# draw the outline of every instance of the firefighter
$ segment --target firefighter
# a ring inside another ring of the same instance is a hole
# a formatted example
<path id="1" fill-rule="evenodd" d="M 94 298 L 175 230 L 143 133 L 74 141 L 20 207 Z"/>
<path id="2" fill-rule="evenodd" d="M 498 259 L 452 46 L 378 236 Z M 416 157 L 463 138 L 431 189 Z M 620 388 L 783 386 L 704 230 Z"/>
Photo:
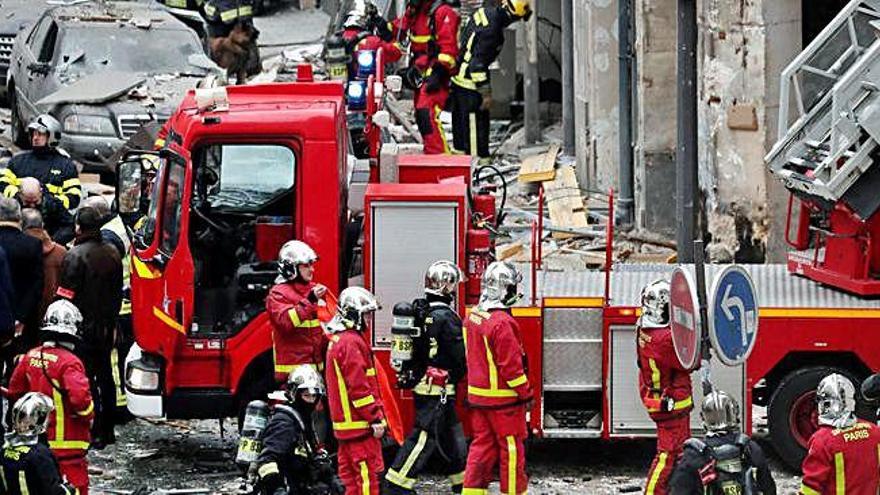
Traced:
<path id="1" fill-rule="evenodd" d="M 527 20 L 531 14 L 529 0 L 502 0 L 502 6 L 482 7 L 475 12 L 464 29 L 460 39 L 458 72 L 452 79 L 451 103 L 454 147 L 457 151 L 480 157 L 481 162 L 487 162 L 489 158 L 489 110 L 491 103 L 491 90 L 489 78 L 489 66 L 496 60 L 502 49 L 504 42 L 504 31 L 509 25 L 518 20 Z"/>
<path id="2" fill-rule="evenodd" d="M 74 210 L 79 206 L 81 195 L 81 185 L 76 166 L 70 157 L 58 150 L 62 129 L 60 122 L 48 114 L 42 114 L 29 124 L 27 129 L 30 134 L 32 150 L 20 153 L 14 156 L 0 177 L 0 186 L 5 197 L 14 197 L 19 193 L 21 179 L 27 177 L 36 178 L 45 190 L 43 201 L 56 202 L 53 206 L 67 210 Z"/>
<path id="3" fill-rule="evenodd" d="M 646 495 L 663 495 L 668 493 L 667 484 L 675 461 L 682 451 L 683 444 L 690 436 L 689 414 L 693 406 L 690 374 L 678 361 L 672 341 L 670 322 L 669 283 L 665 280 L 658 280 L 643 288 L 641 295 L 642 314 L 638 324 L 638 338 L 637 347 L 639 374 L 639 389 L 642 401 L 657 429 L 657 452 L 648 474 L 646 490 Z"/>
<path id="4" fill-rule="evenodd" d="M 228 76 L 236 76 L 236 84 L 245 84 L 247 76 L 257 75 L 262 70 L 257 42 L 259 32 L 253 24 L 253 0 L 204 0 L 201 12 L 206 22 L 208 39 L 208 45 L 211 57 L 219 66 L 227 70 Z"/>
<path id="5" fill-rule="evenodd" d="M 262 435 L 262 449 L 256 461 L 259 492 L 263 495 L 285 494 L 302 495 L 317 493 L 340 494 L 344 491 L 333 469 L 332 463 L 327 453 L 319 448 L 313 425 L 312 415 L 324 392 L 322 378 L 314 368 L 300 366 L 289 374 L 285 390 L 286 403 L 275 406 L 270 419 Z"/>
<path id="6" fill-rule="evenodd" d="M 366 316 L 379 309 L 378 301 L 370 292 L 361 287 L 350 287 L 340 292 L 337 313 L 327 325 L 331 340 L 327 354 L 327 372 L 328 396 L 334 434 L 338 442 L 338 472 L 348 495 L 379 495 L 379 475 L 384 469 L 380 440 L 385 434 L 386 424 L 373 360 L 370 347 L 363 335 L 366 330 Z"/>
<path id="7" fill-rule="evenodd" d="M 393 34 L 384 18 L 380 15 L 374 4 L 369 1 L 365 4 L 359 1 L 348 13 L 343 25 L 342 37 L 346 44 L 346 48 L 349 55 L 354 55 L 361 50 L 371 50 L 375 51 L 382 50 L 384 64 L 390 64 L 398 61 L 402 55 L 400 45 L 393 40 Z M 352 77 L 357 71 L 357 62 L 356 57 L 352 57 L 351 65 L 349 73 Z"/>
<path id="8" fill-rule="evenodd" d="M 323 358 L 326 340 L 317 317 L 318 304 L 327 292 L 326 286 L 313 282 L 314 272 L 314 264 L 318 257 L 312 248 L 302 241 L 292 240 L 285 243 L 279 251 L 278 262 L 279 276 L 275 279 L 276 284 L 270 291 L 266 300 L 266 306 L 273 329 L 272 336 L 273 341 L 274 375 L 277 383 L 284 383 L 290 372 L 301 366 L 313 367 L 318 371 L 323 371 Z"/>
<path id="9" fill-rule="evenodd" d="M 457 37 L 460 21 L 459 13 L 445 0 L 409 0 L 404 15 L 392 22 L 393 27 L 397 34 L 407 33 L 410 43 L 410 65 L 407 69 L 404 79 L 414 91 L 414 104 L 417 126 L 423 138 L 425 154 L 438 154 L 451 152 L 440 122 L 440 112 L 445 109 L 449 92 L 450 79 L 456 69 L 458 53 Z"/>
<path id="10" fill-rule="evenodd" d="M 33 390 L 54 398 L 55 410 L 49 421 L 47 435 L 49 447 L 58 461 L 62 475 L 83 495 L 87 495 L 89 482 L 88 475 L 87 453 L 90 441 L 90 425 L 95 413 L 88 379 L 82 362 L 74 353 L 81 341 L 80 329 L 83 319 L 81 313 L 73 303 L 67 300 L 59 300 L 49 305 L 43 322 L 42 331 L 43 344 L 27 352 L 13 371 L 9 384 L 9 393 L 12 398 L 18 398 Z"/>
<path id="11" fill-rule="evenodd" d="M 740 411 L 737 402 L 724 391 L 713 391 L 704 397 L 701 409 L 701 417 L 707 437 L 704 441 L 693 437 L 685 442 L 683 453 L 676 464 L 669 482 L 669 491 L 677 495 L 726 495 L 730 494 L 747 495 L 776 495 L 776 486 L 766 458 L 760 446 L 740 431 Z"/>
<path id="12" fill-rule="evenodd" d="M 11 414 L 13 432 L 6 436 L 3 451 L 3 456 L 0 460 L 0 475 L 3 481 L 3 488 L 0 493 L 40 495 L 74 495 L 75 489 L 64 482 L 59 471 L 58 463 L 49 448 L 39 441 L 39 437 L 46 432 L 50 418 L 55 408 L 51 398 L 39 392 L 29 392 L 15 402 Z"/>
<path id="13" fill-rule="evenodd" d="M 473 438 L 467 460 L 462 494 L 467 495 L 486 494 L 488 485 L 494 477 L 493 471 L 497 462 L 500 472 L 500 489 L 503 494 L 517 495 L 527 493 L 528 481 L 525 471 L 525 460 L 524 442 L 527 436 L 526 414 L 532 403 L 532 392 L 527 375 L 527 365 L 519 328 L 509 309 L 521 297 L 517 289 L 522 277 L 510 263 L 495 261 L 488 266 L 482 277 L 482 293 L 477 307 L 472 310 L 464 327 L 467 358 L 468 403 L 472 409 L 471 420 Z"/>
<path id="14" fill-rule="evenodd" d="M 413 390 L 415 407 L 415 427 L 400 450 L 385 477 L 389 494 L 412 494 L 416 478 L 423 469 L 435 450 L 439 450 L 448 461 L 448 472 L 454 493 L 461 493 L 467 450 L 463 431 L 455 410 L 455 385 L 465 376 L 466 368 L 461 319 L 452 307 L 457 289 L 463 278 L 461 270 L 453 262 L 443 260 L 431 264 L 425 274 L 425 300 L 428 304 L 427 313 L 424 318 L 424 337 L 429 345 L 423 347 L 427 354 L 418 359 L 417 370 L 413 375 L 417 381 Z"/>
<path id="15" fill-rule="evenodd" d="M 855 387 L 849 379 L 835 372 L 822 379 L 816 390 L 819 428 L 808 441 L 808 452 L 802 464 L 803 479 L 800 493 L 804 495 L 817 495 L 835 493 L 851 495 L 875 495 L 880 487 L 880 462 L 877 457 L 880 450 L 880 427 L 872 423 L 858 419 L 855 415 Z"/>

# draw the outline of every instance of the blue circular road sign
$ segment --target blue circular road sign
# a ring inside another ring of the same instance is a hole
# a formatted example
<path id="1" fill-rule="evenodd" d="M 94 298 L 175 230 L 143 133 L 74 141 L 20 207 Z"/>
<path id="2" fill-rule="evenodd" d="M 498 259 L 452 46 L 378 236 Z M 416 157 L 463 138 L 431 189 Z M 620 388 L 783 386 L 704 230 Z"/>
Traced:
<path id="1" fill-rule="evenodd" d="M 736 265 L 728 265 L 715 278 L 710 293 L 711 297 L 708 312 L 709 335 L 711 344 L 718 358 L 727 366 L 735 366 L 743 363 L 749 356 L 755 344 L 758 330 L 758 300 L 753 282 L 747 271 Z"/>

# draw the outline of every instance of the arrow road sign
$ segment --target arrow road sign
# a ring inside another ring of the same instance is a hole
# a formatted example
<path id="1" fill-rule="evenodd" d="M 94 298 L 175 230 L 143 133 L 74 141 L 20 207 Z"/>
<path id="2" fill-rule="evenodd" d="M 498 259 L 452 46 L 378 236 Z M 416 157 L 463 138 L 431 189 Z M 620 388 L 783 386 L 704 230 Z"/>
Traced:
<path id="1" fill-rule="evenodd" d="M 700 355 L 701 339 L 699 306 L 696 291 L 696 285 L 690 272 L 678 266 L 673 272 L 670 284 L 671 327 L 673 343 L 677 358 L 684 368 L 689 370 L 694 369 L 699 361 Z"/>
<path id="2" fill-rule="evenodd" d="M 710 293 L 711 297 L 709 307 L 708 320 L 710 341 L 717 356 L 725 365 L 734 366 L 745 362 L 755 345 L 758 328 L 758 306 L 756 292 L 750 275 L 741 266 L 731 265 L 726 267 L 716 276 Z"/>

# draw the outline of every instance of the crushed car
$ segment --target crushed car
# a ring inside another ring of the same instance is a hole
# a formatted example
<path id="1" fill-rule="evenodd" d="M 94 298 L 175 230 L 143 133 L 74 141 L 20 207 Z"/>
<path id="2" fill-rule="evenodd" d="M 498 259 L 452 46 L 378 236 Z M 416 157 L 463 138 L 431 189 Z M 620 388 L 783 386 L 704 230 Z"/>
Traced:
<path id="1" fill-rule="evenodd" d="M 85 171 L 111 175 L 115 166 L 111 159 L 119 148 L 146 123 L 166 121 L 187 91 L 209 76 L 222 76 L 222 72 L 205 54 L 197 34 L 160 5 L 124 2 L 84 2 L 48 8 L 31 27 L 21 32 L 15 42 L 8 81 L 8 91 L 12 116 L 12 138 L 19 143 L 26 144 L 25 130 L 28 121 L 40 113 L 50 113 L 62 123 L 61 147 L 82 164 Z"/>

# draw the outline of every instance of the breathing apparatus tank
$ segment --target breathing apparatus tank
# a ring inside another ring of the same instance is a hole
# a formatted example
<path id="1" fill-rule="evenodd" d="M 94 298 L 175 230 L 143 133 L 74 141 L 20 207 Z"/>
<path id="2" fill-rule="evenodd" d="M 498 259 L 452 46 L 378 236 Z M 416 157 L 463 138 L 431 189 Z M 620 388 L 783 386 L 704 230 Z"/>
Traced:
<path id="1" fill-rule="evenodd" d="M 420 367 L 419 348 L 424 346 L 420 344 L 423 334 L 424 318 L 427 312 L 427 301 L 423 299 L 418 299 L 412 302 L 400 302 L 395 305 L 392 311 L 392 342 L 390 359 L 392 368 L 396 371 L 399 388 L 412 388 L 421 377 L 415 375 Z"/>
<path id="2" fill-rule="evenodd" d="M 265 401 L 259 400 L 254 400 L 247 405 L 235 461 L 245 469 L 253 462 L 256 461 L 262 447 L 260 437 L 268 422 L 269 416 L 269 406 Z"/>
<path id="3" fill-rule="evenodd" d="M 325 60 L 326 70 L 330 80 L 348 81 L 348 67 L 350 62 L 350 58 L 347 52 L 346 43 L 342 36 L 335 34 L 327 38 L 325 45 Z"/>

